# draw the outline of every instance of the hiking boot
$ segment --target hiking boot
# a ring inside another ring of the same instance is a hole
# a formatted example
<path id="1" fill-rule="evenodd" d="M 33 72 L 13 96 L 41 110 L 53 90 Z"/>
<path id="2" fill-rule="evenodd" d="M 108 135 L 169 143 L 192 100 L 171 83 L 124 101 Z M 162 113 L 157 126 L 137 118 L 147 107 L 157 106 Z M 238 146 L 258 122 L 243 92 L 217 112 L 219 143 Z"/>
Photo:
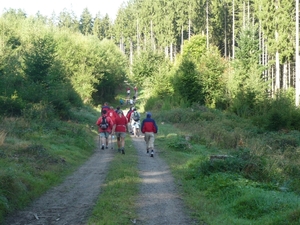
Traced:
<path id="1" fill-rule="evenodd" d="M 151 155 L 149 156 L 154 157 L 154 151 L 152 149 L 151 154 Z"/>
<path id="2" fill-rule="evenodd" d="M 104 150 L 104 145 L 102 145 L 101 149 Z"/>
<path id="3" fill-rule="evenodd" d="M 149 153 L 149 150 L 147 148 L 147 153 Z"/>
<path id="4" fill-rule="evenodd" d="M 126 154 L 125 153 L 124 149 L 120 150 L 122 151 L 122 154 Z"/>
<path id="5" fill-rule="evenodd" d="M 106 146 L 106 149 L 108 149 L 108 146 Z"/>
<path id="6" fill-rule="evenodd" d="M 118 149 L 119 154 L 121 151 L 121 149 Z"/>

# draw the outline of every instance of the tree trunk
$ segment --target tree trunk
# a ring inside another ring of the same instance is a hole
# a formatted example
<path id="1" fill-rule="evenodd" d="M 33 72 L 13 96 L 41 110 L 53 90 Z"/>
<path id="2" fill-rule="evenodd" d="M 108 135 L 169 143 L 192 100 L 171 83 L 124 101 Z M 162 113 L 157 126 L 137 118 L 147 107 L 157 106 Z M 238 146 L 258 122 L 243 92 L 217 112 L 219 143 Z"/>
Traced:
<path id="1" fill-rule="evenodd" d="M 130 65 L 133 65 L 133 46 L 131 38 L 130 41 Z"/>
<path id="2" fill-rule="evenodd" d="M 282 88 L 286 90 L 287 90 L 288 86 L 288 76 L 287 71 L 288 73 L 287 67 L 287 63 L 284 63 L 283 68 L 283 87 Z"/>
<path id="3" fill-rule="evenodd" d="M 233 6 L 232 13 L 232 20 L 233 18 L 232 25 L 232 57 L 234 60 L 235 56 L 235 13 L 234 0 L 233 0 L 233 4 L 232 8 Z"/>
<path id="4" fill-rule="evenodd" d="M 224 23 L 225 23 L 224 25 L 225 29 L 224 34 L 225 35 L 224 42 L 224 54 L 226 58 L 227 56 L 227 4 L 226 2 L 225 16 Z"/>
<path id="5" fill-rule="evenodd" d="M 151 28 L 150 26 L 151 32 L 151 46 L 154 52 L 155 48 L 155 44 L 153 32 L 153 21 L 151 20 L 150 24 Z"/>
<path id="6" fill-rule="evenodd" d="M 171 42 L 170 49 L 170 61 L 173 62 L 173 45 Z"/>
<path id="7" fill-rule="evenodd" d="M 277 48 L 276 50 L 275 58 L 276 72 L 275 70 L 276 75 L 275 80 L 276 78 L 275 83 L 275 91 L 277 92 L 280 88 L 280 63 L 279 52 Z M 275 31 L 275 39 L 277 43 L 278 41 L 278 33 L 279 32 Z"/>
<path id="8" fill-rule="evenodd" d="M 137 42 L 137 52 L 139 55 L 140 51 L 140 41 L 139 26 L 139 21 L 137 20 L 136 34 Z"/>
<path id="9" fill-rule="evenodd" d="M 189 23 L 188 36 L 188 40 L 190 40 L 191 36 L 191 20 L 189 18 Z"/>
<path id="10" fill-rule="evenodd" d="M 206 2 L 206 32 L 207 46 L 207 50 L 209 47 L 209 13 L 208 4 L 208 0 Z"/>
<path id="11" fill-rule="evenodd" d="M 245 10 L 246 12 L 245 2 L 244 0 L 243 5 L 243 28 L 247 27 L 246 26 L 246 13 Z"/>
<path id="12" fill-rule="evenodd" d="M 183 54 L 183 45 L 184 41 L 183 36 L 183 26 L 182 24 L 181 35 L 181 54 Z"/>
<path id="13" fill-rule="evenodd" d="M 298 108 L 299 104 L 300 92 L 300 73 L 299 56 L 299 0 L 296 0 L 296 48 L 295 53 L 296 63 L 295 68 L 296 72 L 295 89 L 296 89 L 295 94 L 296 92 L 295 100 L 295 104 Z"/>

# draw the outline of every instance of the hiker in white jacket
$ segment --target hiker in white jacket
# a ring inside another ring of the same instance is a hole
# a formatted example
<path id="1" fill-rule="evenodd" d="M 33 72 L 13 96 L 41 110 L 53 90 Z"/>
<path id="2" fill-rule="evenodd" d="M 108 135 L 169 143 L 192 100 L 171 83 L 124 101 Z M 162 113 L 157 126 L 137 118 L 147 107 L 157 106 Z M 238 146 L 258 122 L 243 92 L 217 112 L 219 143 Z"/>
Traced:
<path id="1" fill-rule="evenodd" d="M 134 108 L 130 118 L 131 125 L 133 132 L 134 137 L 139 137 L 140 135 L 140 113 L 135 109 L 137 108 Z"/>

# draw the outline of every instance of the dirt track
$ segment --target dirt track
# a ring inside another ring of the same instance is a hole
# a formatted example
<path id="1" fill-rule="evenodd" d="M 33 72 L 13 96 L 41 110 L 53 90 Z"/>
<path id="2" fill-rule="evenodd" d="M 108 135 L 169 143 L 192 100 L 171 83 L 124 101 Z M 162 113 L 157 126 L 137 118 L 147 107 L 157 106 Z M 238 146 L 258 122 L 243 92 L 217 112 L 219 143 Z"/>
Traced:
<path id="1" fill-rule="evenodd" d="M 90 159 L 83 165 L 72 175 L 67 178 L 62 184 L 50 190 L 24 210 L 17 213 L 6 220 L 5 224 L 10 225 L 53 225 L 80 225 L 87 224 L 87 220 L 91 212 L 101 190 L 101 186 L 105 180 L 109 165 L 115 154 L 117 154 L 115 150 L 108 149 L 104 151 L 97 149 Z M 136 148 L 139 159 L 138 167 L 142 181 L 140 188 L 140 192 L 137 204 L 139 218 L 131 223 L 147 225 L 161 224 L 171 225 L 196 224 L 196 222 L 190 219 L 185 212 L 185 208 L 181 199 L 176 190 L 176 186 L 167 165 L 159 156 L 159 152 L 157 149 L 153 159 L 146 152 L 144 138 L 132 138 L 134 147 Z"/>

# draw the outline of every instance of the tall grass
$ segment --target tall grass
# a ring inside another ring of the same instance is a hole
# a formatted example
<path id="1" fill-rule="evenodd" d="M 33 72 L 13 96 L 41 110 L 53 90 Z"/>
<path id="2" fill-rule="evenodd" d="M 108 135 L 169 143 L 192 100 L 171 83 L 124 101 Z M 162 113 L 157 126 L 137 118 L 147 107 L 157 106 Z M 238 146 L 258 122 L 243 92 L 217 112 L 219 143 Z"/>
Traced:
<path id="1" fill-rule="evenodd" d="M 95 135 L 95 130 L 92 125 L 95 124 L 97 113 L 90 109 L 86 108 L 82 108 L 73 114 L 73 120 L 66 121 L 52 120 L 38 120 L 19 118 L 1 118 L 0 125 L 1 135 L 0 156 L 0 223 L 6 214 L 26 206 L 30 201 L 43 193 L 52 186 L 60 182 L 70 173 L 86 160 L 92 153 L 95 147 L 94 139 Z"/>

